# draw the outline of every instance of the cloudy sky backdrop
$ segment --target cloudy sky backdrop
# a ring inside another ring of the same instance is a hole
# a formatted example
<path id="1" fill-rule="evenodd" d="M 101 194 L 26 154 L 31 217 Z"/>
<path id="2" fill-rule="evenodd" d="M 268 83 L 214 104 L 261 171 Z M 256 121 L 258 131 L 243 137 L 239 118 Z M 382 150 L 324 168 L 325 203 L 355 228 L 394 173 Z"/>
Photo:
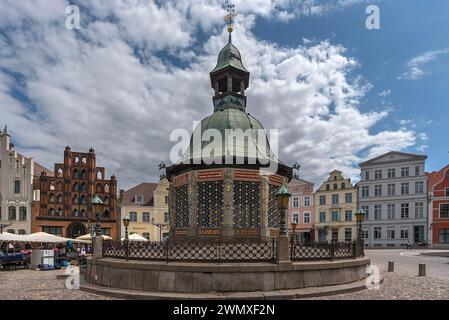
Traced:
<path id="1" fill-rule="evenodd" d="M 226 13 L 226 2 L 215 0 L 152 1 L 148 0 L 43 0 L 31 1 L 1 0 L 0 12 L 0 127 L 7 123 L 17 149 L 48 167 L 63 160 L 63 149 L 67 144 L 77 151 L 86 151 L 92 146 L 96 151 L 98 165 L 107 167 L 107 174 L 117 174 L 122 189 L 160 177 L 157 166 L 162 160 L 169 164 L 170 132 L 178 127 L 192 130 L 192 122 L 200 120 L 212 112 L 212 91 L 208 74 L 215 66 L 218 53 L 228 40 L 223 18 Z M 437 170 L 448 162 L 447 128 L 449 92 L 449 38 L 447 28 L 449 1 L 424 1 L 304 0 L 235 0 L 237 15 L 233 41 L 242 54 L 244 64 L 251 74 L 247 111 L 259 119 L 266 128 L 278 128 L 280 132 L 280 158 L 288 164 L 301 163 L 301 177 L 319 183 L 335 168 L 357 180 L 359 161 L 393 150 L 430 154 L 428 170 Z M 365 29 L 365 8 L 370 4 L 379 5 L 381 15 L 381 30 Z M 81 30 L 66 30 L 67 5 L 80 6 Z"/>

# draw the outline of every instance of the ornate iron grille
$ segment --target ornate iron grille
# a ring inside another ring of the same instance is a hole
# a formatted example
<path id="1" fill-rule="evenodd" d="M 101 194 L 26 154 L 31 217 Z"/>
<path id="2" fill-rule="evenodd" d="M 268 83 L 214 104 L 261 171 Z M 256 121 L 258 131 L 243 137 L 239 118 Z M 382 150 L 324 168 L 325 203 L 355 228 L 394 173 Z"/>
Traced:
<path id="1" fill-rule="evenodd" d="M 233 198 L 234 214 L 233 220 L 235 228 L 256 228 L 260 226 L 260 183 L 256 182 L 244 182 L 236 181 L 233 186 L 234 194 Z"/>
<path id="2" fill-rule="evenodd" d="M 174 195 L 175 199 L 174 204 L 174 215 L 175 227 L 180 228 L 189 227 L 189 213 L 188 190 L 188 185 L 186 184 L 181 186 L 174 188 Z"/>
<path id="3" fill-rule="evenodd" d="M 268 262 L 276 260 L 276 243 L 274 239 L 267 242 L 249 241 L 240 242 L 204 241 L 152 242 L 128 242 L 129 260 L 172 261 L 216 262 L 222 261 L 231 262 L 253 261 Z M 113 258 L 126 259 L 127 249 L 127 243 L 123 242 L 105 242 L 103 246 L 103 256 Z"/>
<path id="4" fill-rule="evenodd" d="M 291 241 L 289 250 L 290 252 L 290 257 L 292 261 L 307 260 L 327 260 L 342 259 L 355 258 L 363 256 L 363 251 L 359 247 L 364 245 L 355 241 L 353 242 L 342 242 L 320 243 L 312 242 L 303 244 L 296 241 Z"/>
<path id="5" fill-rule="evenodd" d="M 276 197 L 275 195 L 278 189 L 278 187 L 273 185 L 269 185 L 269 189 L 268 208 L 268 227 L 271 228 L 279 228 L 280 224 L 280 214 Z"/>
<path id="6" fill-rule="evenodd" d="M 211 182 L 201 182 L 197 184 L 198 192 L 198 226 L 201 228 L 218 228 L 222 227 L 224 206 L 223 199 L 223 181 L 213 181 Z"/>

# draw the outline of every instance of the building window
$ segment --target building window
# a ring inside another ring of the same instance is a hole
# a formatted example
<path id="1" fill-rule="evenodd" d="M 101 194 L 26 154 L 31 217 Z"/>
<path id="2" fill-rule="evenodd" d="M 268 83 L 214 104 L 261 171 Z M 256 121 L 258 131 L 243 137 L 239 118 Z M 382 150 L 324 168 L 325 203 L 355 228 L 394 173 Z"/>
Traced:
<path id="1" fill-rule="evenodd" d="M 442 244 L 449 244 L 449 229 L 440 229 L 439 234 L 439 243 Z"/>
<path id="2" fill-rule="evenodd" d="M 393 227 L 388 227 L 387 230 L 387 239 L 395 239 L 395 231 L 394 227 L 392 228 Z"/>
<path id="3" fill-rule="evenodd" d="M 111 229 L 109 228 L 101 228 L 101 231 L 103 235 L 108 236 L 110 237 L 111 235 Z"/>
<path id="4" fill-rule="evenodd" d="M 326 203 L 326 196 L 324 195 L 320 195 L 319 197 L 319 201 L 320 205 L 325 205 Z"/>
<path id="5" fill-rule="evenodd" d="M 338 241 L 338 229 L 334 228 L 336 229 L 332 229 L 332 241 Z"/>
<path id="6" fill-rule="evenodd" d="M 293 200 L 293 206 L 294 208 L 298 208 L 299 206 L 299 199 L 296 197 L 294 197 Z"/>
<path id="7" fill-rule="evenodd" d="M 148 212 L 143 212 L 142 217 L 142 222 L 150 222 L 150 213 Z"/>
<path id="8" fill-rule="evenodd" d="M 150 233 L 146 232 L 144 232 L 143 231 L 142 236 L 148 240 L 150 240 Z"/>
<path id="9" fill-rule="evenodd" d="M 375 197 L 381 197 L 382 195 L 382 185 L 375 185 Z"/>
<path id="10" fill-rule="evenodd" d="M 346 193 L 345 196 L 345 203 L 352 203 L 352 193 Z"/>
<path id="11" fill-rule="evenodd" d="M 165 196 L 164 199 L 165 204 L 168 204 L 169 198 L 168 196 Z"/>
<path id="12" fill-rule="evenodd" d="M 387 207 L 387 213 L 388 219 L 395 219 L 395 215 L 396 205 L 394 204 L 388 204 Z"/>
<path id="13" fill-rule="evenodd" d="M 395 184 L 388 184 L 388 196 L 395 196 Z"/>
<path id="14" fill-rule="evenodd" d="M 43 228 L 42 226 L 42 231 L 46 233 L 58 236 L 62 236 L 62 227 L 54 227 L 44 226 Z"/>
<path id="15" fill-rule="evenodd" d="M 25 235 L 26 234 L 26 230 L 22 229 L 19 229 L 18 234 L 21 235 Z"/>
<path id="16" fill-rule="evenodd" d="M 332 221 L 339 221 L 339 215 L 338 211 L 332 211 Z"/>
<path id="17" fill-rule="evenodd" d="M 380 205 L 375 205 L 374 208 L 374 219 L 377 220 L 381 220 L 382 218 L 382 206 Z"/>
<path id="18" fill-rule="evenodd" d="M 408 195 L 409 193 L 409 183 L 401 183 L 401 194 L 404 195 Z"/>
<path id="19" fill-rule="evenodd" d="M 168 212 L 164 212 L 164 223 L 169 223 L 169 213 Z"/>
<path id="20" fill-rule="evenodd" d="M 407 229 L 403 228 L 401 228 L 401 239 L 408 239 L 409 237 L 408 233 L 409 233 L 408 227 Z"/>
<path id="21" fill-rule="evenodd" d="M 402 168 L 401 169 L 401 177 L 409 177 L 409 167 L 404 167 Z"/>
<path id="22" fill-rule="evenodd" d="M 415 176 L 419 176 L 420 174 L 420 166 L 416 166 L 415 169 Z"/>
<path id="23" fill-rule="evenodd" d="M 326 221 L 326 213 L 324 212 L 320 212 L 319 215 L 319 222 L 322 223 Z"/>
<path id="24" fill-rule="evenodd" d="M 446 188 L 445 191 L 445 196 L 448 197 L 449 197 L 449 188 Z"/>
<path id="25" fill-rule="evenodd" d="M 365 213 L 365 219 L 368 220 L 369 220 L 369 206 L 363 205 L 365 206 L 361 206 L 362 209 Z"/>
<path id="26" fill-rule="evenodd" d="M 449 218 L 449 204 L 440 204 L 440 218 Z"/>
<path id="27" fill-rule="evenodd" d="M 20 182 L 19 180 L 15 180 L 14 187 L 14 193 L 16 194 L 20 194 Z"/>
<path id="28" fill-rule="evenodd" d="M 424 193 L 424 182 L 422 181 L 416 181 L 415 184 L 415 192 L 416 194 L 420 194 Z"/>
<path id="29" fill-rule="evenodd" d="M 15 234 L 15 230 L 13 229 L 8 229 L 7 232 L 11 234 Z"/>
<path id="30" fill-rule="evenodd" d="M 310 214 L 309 212 L 305 212 L 304 215 L 303 219 L 305 224 L 311 223 L 310 222 Z"/>
<path id="31" fill-rule="evenodd" d="M 130 212 L 130 213 L 129 217 L 131 222 L 137 222 L 137 212 Z"/>
<path id="32" fill-rule="evenodd" d="M 293 214 L 292 212 L 292 223 L 294 223 L 298 224 L 299 222 L 299 214 L 298 212 L 294 212 Z"/>
<path id="33" fill-rule="evenodd" d="M 424 216 L 424 204 L 422 202 L 418 202 L 416 203 L 415 204 L 415 218 L 423 218 Z"/>
<path id="34" fill-rule="evenodd" d="M 27 220 L 27 208 L 23 206 L 22 206 L 20 207 L 19 208 L 19 220 L 23 221 Z"/>
<path id="35" fill-rule="evenodd" d="M 345 221 L 352 221 L 352 211 L 350 210 L 346 210 L 345 213 Z"/>
<path id="36" fill-rule="evenodd" d="M 352 229 L 350 228 L 345 228 L 345 241 L 351 241 L 352 239 Z"/>
<path id="37" fill-rule="evenodd" d="M 8 220 L 16 220 L 16 208 L 15 206 L 12 206 L 8 207 Z"/>
<path id="38" fill-rule="evenodd" d="M 143 203 L 144 199 L 144 196 L 142 195 L 135 195 L 135 203 L 139 203 L 139 204 Z"/>
<path id="39" fill-rule="evenodd" d="M 374 227 L 374 239 L 381 239 L 381 227 Z"/>
<path id="40" fill-rule="evenodd" d="M 368 229 L 363 229 L 361 233 L 362 240 L 363 239 L 368 239 L 369 235 L 369 233 Z"/>
<path id="41" fill-rule="evenodd" d="M 375 180 L 381 180 L 382 178 L 382 170 L 375 170 Z"/>
<path id="42" fill-rule="evenodd" d="M 310 196 L 305 196 L 304 199 L 304 206 L 306 207 L 310 207 Z"/>
<path id="43" fill-rule="evenodd" d="M 330 186 L 328 183 L 326 186 L 326 190 L 329 191 L 330 190 Z"/>
<path id="44" fill-rule="evenodd" d="M 338 194 L 334 194 L 333 196 L 332 194 L 332 204 L 338 204 L 339 202 L 339 196 Z"/>
<path id="45" fill-rule="evenodd" d="M 365 180 L 370 180 L 370 175 L 368 170 L 366 170 L 365 173 Z"/>
<path id="46" fill-rule="evenodd" d="M 401 219 L 408 219 L 409 217 L 409 204 L 407 203 L 402 203 L 401 206 Z"/>
<path id="47" fill-rule="evenodd" d="M 362 186 L 361 191 L 361 197 L 364 198 L 368 198 L 369 196 L 369 186 Z"/>
<path id="48" fill-rule="evenodd" d="M 395 178 L 396 176 L 396 171 L 393 167 L 393 169 L 388 169 L 388 178 Z"/>

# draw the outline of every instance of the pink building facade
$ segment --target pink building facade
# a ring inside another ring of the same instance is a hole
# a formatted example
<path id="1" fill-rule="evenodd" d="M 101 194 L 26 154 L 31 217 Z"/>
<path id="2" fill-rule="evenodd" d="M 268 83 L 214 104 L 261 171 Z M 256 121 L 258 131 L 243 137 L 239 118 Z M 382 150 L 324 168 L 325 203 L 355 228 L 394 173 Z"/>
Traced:
<path id="1" fill-rule="evenodd" d="M 312 241 L 314 241 L 313 225 L 315 220 L 315 211 L 314 196 L 313 192 L 314 184 L 305 180 L 294 177 L 288 185 L 289 190 L 292 195 L 290 201 L 288 212 L 288 232 L 290 236 L 293 236 L 292 222 L 297 223 L 295 234 L 295 238 L 302 243 Z"/>

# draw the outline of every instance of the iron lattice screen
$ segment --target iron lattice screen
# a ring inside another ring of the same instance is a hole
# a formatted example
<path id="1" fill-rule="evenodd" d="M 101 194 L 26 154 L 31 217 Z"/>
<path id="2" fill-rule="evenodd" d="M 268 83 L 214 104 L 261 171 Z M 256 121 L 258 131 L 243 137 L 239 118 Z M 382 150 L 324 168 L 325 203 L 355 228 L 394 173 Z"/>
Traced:
<path id="1" fill-rule="evenodd" d="M 357 246 L 364 246 L 356 242 L 342 242 L 320 243 L 313 242 L 307 243 L 299 243 L 296 241 L 291 241 L 289 249 L 291 261 L 308 260 L 327 260 L 342 259 L 355 258 L 363 255 L 363 250 L 358 250 L 361 249 Z"/>
<path id="2" fill-rule="evenodd" d="M 223 181 L 213 181 L 211 182 L 201 182 L 197 184 L 198 192 L 198 226 L 201 228 L 221 228 L 223 220 L 223 205 L 224 207 L 223 198 Z"/>
<path id="3" fill-rule="evenodd" d="M 233 200 L 234 212 L 234 216 L 233 220 L 235 228 L 258 228 L 260 225 L 260 183 L 256 182 L 243 182 L 235 181 L 233 187 L 234 193 Z"/>
<path id="4" fill-rule="evenodd" d="M 189 213 L 188 190 L 188 185 L 186 184 L 181 186 L 174 188 L 174 195 L 175 199 L 174 204 L 174 219 L 175 227 L 180 228 L 184 228 L 189 226 Z"/>
<path id="5" fill-rule="evenodd" d="M 268 208 L 268 227 L 271 228 L 279 228 L 280 224 L 280 214 L 276 197 L 275 195 L 278 189 L 278 187 L 273 185 L 269 185 L 269 189 Z"/>
<path id="6" fill-rule="evenodd" d="M 103 250 L 103 256 L 112 258 L 127 259 L 127 253 L 130 260 L 169 261 L 215 262 L 223 261 L 230 262 L 255 261 L 264 262 L 273 262 L 276 258 L 276 241 L 273 239 L 267 242 L 251 241 L 230 242 L 228 241 L 196 241 L 136 242 L 131 241 L 127 244 L 125 241 L 104 243 Z"/>

